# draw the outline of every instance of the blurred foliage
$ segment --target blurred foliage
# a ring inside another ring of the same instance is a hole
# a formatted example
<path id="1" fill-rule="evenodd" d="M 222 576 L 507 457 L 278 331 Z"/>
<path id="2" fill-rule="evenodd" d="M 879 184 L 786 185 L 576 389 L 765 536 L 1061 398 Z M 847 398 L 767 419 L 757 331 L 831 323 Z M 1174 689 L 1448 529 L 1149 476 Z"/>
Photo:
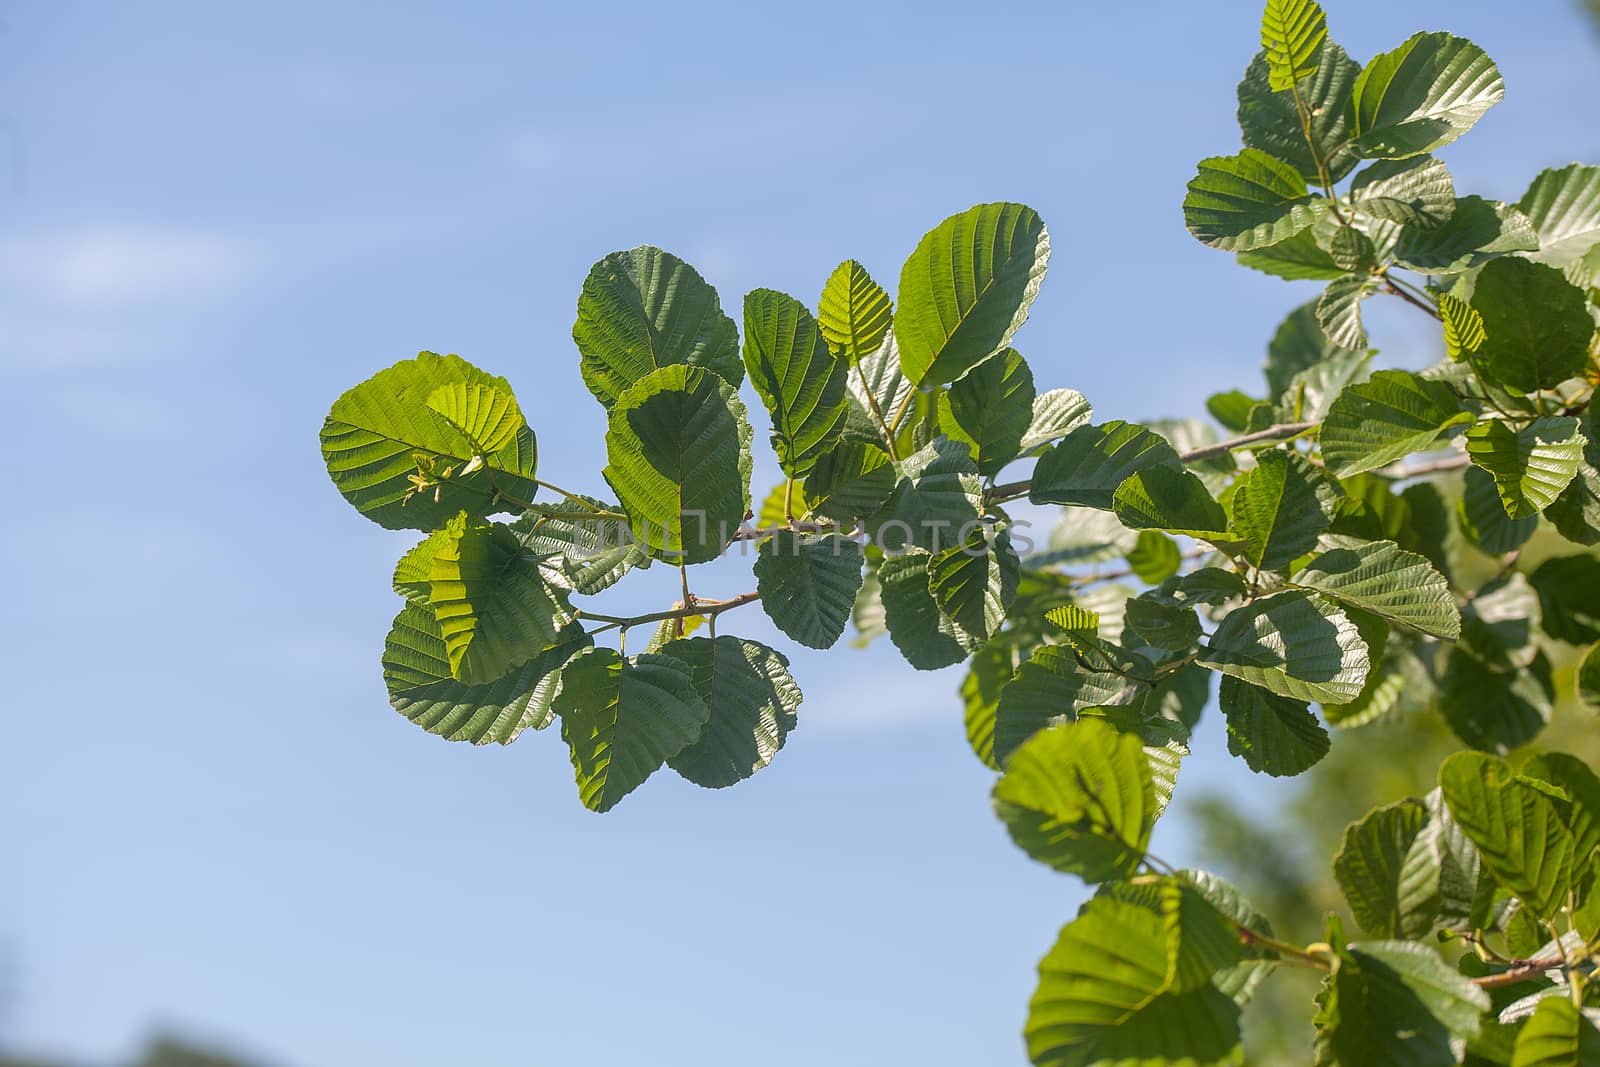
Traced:
<path id="1" fill-rule="evenodd" d="M 150 1042 L 140 1055 L 118 1067 L 261 1067 L 260 1062 L 243 1060 L 217 1050 L 203 1048 L 168 1037 L 157 1037 Z M 0 1051 L 0 1067 L 88 1067 L 77 1061 L 30 1058 L 13 1058 Z"/>

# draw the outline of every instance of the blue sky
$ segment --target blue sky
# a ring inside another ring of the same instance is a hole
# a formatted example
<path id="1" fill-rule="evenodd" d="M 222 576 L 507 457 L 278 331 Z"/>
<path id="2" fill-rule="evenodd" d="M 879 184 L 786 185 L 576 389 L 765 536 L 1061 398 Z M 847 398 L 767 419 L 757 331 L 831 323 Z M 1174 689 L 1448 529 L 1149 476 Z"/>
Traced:
<path id="1" fill-rule="evenodd" d="M 157 1024 L 217 1038 L 289 1067 L 596 1064 L 1021 1063 L 1018 1033 L 1036 962 L 1081 895 L 1076 883 L 1033 866 L 1009 845 L 986 800 L 991 778 L 965 750 L 952 672 L 913 673 L 888 646 L 820 655 L 792 647 L 749 609 L 729 628 L 783 647 L 806 694 L 798 728 L 775 765 L 734 791 L 704 792 L 661 774 L 605 818 L 583 811 L 554 732 L 491 751 L 442 743 L 387 710 L 377 659 L 393 611 L 388 570 L 411 539 L 364 523 L 327 484 L 314 438 L 337 393 L 418 348 L 456 351 L 511 380 L 540 439 L 543 472 L 564 485 L 601 491 L 603 414 L 581 385 L 569 329 L 587 265 L 609 250 L 654 242 L 697 264 L 733 310 L 750 287 L 778 287 L 811 301 L 836 262 L 857 257 L 889 286 L 922 231 L 975 201 L 1019 199 L 1040 210 L 1053 232 L 1052 270 L 1019 343 L 1043 387 L 1079 387 L 1106 418 L 1196 414 L 1214 383 L 1251 388 L 1272 326 L 1310 291 L 1244 272 L 1184 233 L 1178 205 L 1196 159 L 1234 150 L 1233 87 L 1254 49 L 1255 3 L 1047 4 L 133 4 L 8 4 L 0 28 L 0 379 L 9 398 L 3 545 L 11 566 L 5 741 L 0 760 L 0 960 L 9 988 L 0 1041 L 90 1059 L 124 1054 Z M 1426 27 L 1471 35 L 1501 63 L 1510 95 L 1465 142 L 1444 152 L 1463 190 L 1514 199 L 1539 167 L 1596 157 L 1597 42 L 1563 3 L 1432 5 L 1357 0 L 1332 5 L 1332 32 L 1361 59 Z M 1291 790 L 1229 762 L 1213 715 L 1178 789 L 1237 788 L 1266 810 Z M 1432 358 L 1429 330 L 1381 305 L 1370 322 L 1397 364 Z M 606 603 L 660 606 L 671 599 L 669 576 L 653 573 Z M 731 560 L 702 579 L 707 594 L 742 592 L 749 580 Z M 1181 814 L 1162 829 L 1162 851 L 1184 860 Z"/>

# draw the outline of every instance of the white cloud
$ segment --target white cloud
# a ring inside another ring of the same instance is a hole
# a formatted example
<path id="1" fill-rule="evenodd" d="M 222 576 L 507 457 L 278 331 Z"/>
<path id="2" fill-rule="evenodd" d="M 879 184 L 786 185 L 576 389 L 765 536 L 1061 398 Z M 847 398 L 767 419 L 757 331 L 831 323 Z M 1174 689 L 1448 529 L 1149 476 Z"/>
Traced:
<path id="1" fill-rule="evenodd" d="M 133 362 L 163 348 L 202 312 L 224 300 L 245 283 L 257 265 L 258 253 L 249 243 L 221 234 L 197 230 L 123 226 L 106 226 L 27 233 L 0 248 L 0 311 L 8 327 L 0 337 L 0 365 L 40 368 L 78 367 Z"/>
<path id="2" fill-rule="evenodd" d="M 240 243 L 219 235 L 178 230 L 115 227 L 33 235 L 11 243 L 0 256 L 0 270 L 9 285 L 54 303 L 79 308 L 138 303 L 230 287 L 245 274 L 250 256 Z"/>

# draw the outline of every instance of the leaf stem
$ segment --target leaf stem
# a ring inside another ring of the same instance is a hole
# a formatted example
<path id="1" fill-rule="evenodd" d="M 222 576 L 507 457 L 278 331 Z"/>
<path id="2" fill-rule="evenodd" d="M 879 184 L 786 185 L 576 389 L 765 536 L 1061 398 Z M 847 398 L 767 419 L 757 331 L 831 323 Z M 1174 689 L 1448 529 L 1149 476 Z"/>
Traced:
<path id="1" fill-rule="evenodd" d="M 899 459 L 894 441 L 894 434 L 884 417 L 874 393 L 868 383 L 859 362 L 852 360 L 852 365 L 860 382 L 863 393 L 866 397 L 872 413 L 884 433 L 884 441 L 891 458 L 895 461 Z"/>
<path id="2" fill-rule="evenodd" d="M 580 609 L 574 612 L 576 618 L 601 622 L 607 624 L 589 632 L 593 635 L 613 629 L 626 629 L 633 626 L 703 614 L 713 619 L 722 613 L 759 600 L 759 592 L 749 592 L 724 600 L 699 599 L 695 605 L 633 616 L 622 616 L 608 615 Z"/>

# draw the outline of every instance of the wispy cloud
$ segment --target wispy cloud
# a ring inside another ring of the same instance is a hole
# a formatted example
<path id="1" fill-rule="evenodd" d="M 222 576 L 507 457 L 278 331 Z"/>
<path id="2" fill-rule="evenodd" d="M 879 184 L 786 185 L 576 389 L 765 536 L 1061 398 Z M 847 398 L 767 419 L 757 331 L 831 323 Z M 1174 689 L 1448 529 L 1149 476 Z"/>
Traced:
<path id="1" fill-rule="evenodd" d="M 151 348 L 156 335 L 169 336 L 179 327 L 172 320 L 181 311 L 185 319 L 226 299 L 244 284 L 256 266 L 257 254 L 249 243 L 220 233 L 153 227 L 107 226 L 28 233 L 0 248 L 0 308 L 9 325 L 0 341 L 0 364 L 33 368 L 96 365 L 129 361 Z"/>

